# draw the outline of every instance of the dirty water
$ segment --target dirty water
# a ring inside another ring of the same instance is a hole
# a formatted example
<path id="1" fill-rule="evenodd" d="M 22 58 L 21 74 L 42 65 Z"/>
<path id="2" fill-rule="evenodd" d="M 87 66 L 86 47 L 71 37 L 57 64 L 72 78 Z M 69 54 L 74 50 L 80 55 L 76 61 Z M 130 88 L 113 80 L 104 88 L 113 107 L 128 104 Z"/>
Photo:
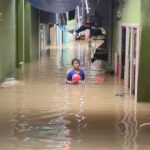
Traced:
<path id="1" fill-rule="evenodd" d="M 14 85 L 5 87 L 0 89 L 0 99 L 1 103 L 0 108 L 0 145 L 2 150 L 51 150 L 131 150 L 150 150 L 150 123 L 150 103 L 138 103 L 134 100 L 134 96 L 127 94 L 118 95 L 124 92 L 123 81 L 121 81 L 112 75 L 105 74 L 105 71 L 101 67 L 104 62 L 96 61 L 92 64 L 90 61 L 92 51 L 90 42 L 82 42 L 78 42 L 42 50 L 40 60 L 25 65 L 21 68 L 17 70 L 14 77 L 18 82 Z M 85 70 L 86 78 L 85 84 L 75 85 L 71 85 L 65 84 L 65 77 L 67 72 L 71 67 L 71 60 L 77 56 L 81 61 L 81 68 Z M 101 77 L 105 79 L 104 82 L 97 82 L 96 77 Z"/>

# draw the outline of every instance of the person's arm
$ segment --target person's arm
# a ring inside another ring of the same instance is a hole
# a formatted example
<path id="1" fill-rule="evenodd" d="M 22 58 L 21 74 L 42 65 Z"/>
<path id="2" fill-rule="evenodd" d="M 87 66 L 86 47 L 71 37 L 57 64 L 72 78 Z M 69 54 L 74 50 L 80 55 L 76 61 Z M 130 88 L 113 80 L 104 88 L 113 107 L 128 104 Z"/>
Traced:
<path id="1" fill-rule="evenodd" d="M 67 80 L 66 78 L 66 83 L 69 84 L 78 84 L 82 82 L 81 80 L 79 81 L 75 81 Z"/>
<path id="2" fill-rule="evenodd" d="M 66 79 L 66 83 L 69 84 L 73 84 L 72 81 L 70 81 Z"/>
<path id="3" fill-rule="evenodd" d="M 66 83 L 69 84 L 73 84 L 71 80 L 72 78 L 71 72 L 70 71 L 67 75 L 66 79 Z"/>
<path id="4" fill-rule="evenodd" d="M 70 73 L 72 72 L 68 73 L 66 80 L 66 83 L 69 84 L 77 84 L 81 82 L 75 81 L 70 80 L 72 79 L 72 74 Z"/>

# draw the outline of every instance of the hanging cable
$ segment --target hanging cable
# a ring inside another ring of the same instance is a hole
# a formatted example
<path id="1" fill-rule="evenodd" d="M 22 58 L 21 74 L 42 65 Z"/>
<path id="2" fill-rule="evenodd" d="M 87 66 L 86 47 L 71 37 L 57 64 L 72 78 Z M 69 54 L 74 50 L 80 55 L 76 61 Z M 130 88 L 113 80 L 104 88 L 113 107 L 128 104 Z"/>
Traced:
<path id="1" fill-rule="evenodd" d="M 100 0 L 98 0 L 96 6 L 97 7 L 95 8 L 96 10 L 99 4 Z"/>
<path id="2" fill-rule="evenodd" d="M 90 9 L 88 5 L 88 0 L 85 0 L 86 11 L 88 15 L 89 13 L 89 9 Z"/>

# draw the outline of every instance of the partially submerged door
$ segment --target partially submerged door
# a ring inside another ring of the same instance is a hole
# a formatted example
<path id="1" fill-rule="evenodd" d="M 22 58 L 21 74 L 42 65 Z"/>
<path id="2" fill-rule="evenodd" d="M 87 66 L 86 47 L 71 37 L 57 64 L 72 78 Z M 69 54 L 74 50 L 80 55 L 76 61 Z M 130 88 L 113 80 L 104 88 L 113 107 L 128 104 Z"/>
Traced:
<path id="1" fill-rule="evenodd" d="M 124 80 L 124 84 L 126 89 L 129 89 L 129 93 L 135 95 L 136 98 L 137 94 L 137 90 L 138 82 L 137 84 L 138 79 L 138 75 L 139 55 L 139 26 L 135 25 L 121 25 L 121 30 L 120 48 L 120 65 L 121 69 L 120 74 L 120 78 Z"/>

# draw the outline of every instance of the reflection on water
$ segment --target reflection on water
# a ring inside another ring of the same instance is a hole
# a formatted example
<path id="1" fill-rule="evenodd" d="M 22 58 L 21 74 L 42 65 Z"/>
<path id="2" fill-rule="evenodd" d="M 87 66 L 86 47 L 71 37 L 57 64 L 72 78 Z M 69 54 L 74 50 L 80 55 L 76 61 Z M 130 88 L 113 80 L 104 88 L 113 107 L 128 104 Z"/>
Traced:
<path id="1" fill-rule="evenodd" d="M 104 70 L 102 68 L 104 62 L 98 60 L 93 63 L 90 62 L 92 50 L 92 46 L 96 43 L 88 43 L 79 41 L 79 42 L 64 45 L 54 48 L 46 49 L 42 51 L 40 61 L 25 65 L 23 68 L 16 71 L 16 79 L 18 82 L 13 86 L 7 87 L 0 90 L 1 103 L 0 108 L 0 133 L 0 144 L 4 146 L 5 144 L 4 150 L 32 150 L 36 149 L 43 150 L 92 150 L 90 149 L 99 150 L 150 150 L 150 145 L 149 141 L 150 137 L 150 115 L 149 104 L 136 103 L 130 95 L 116 96 L 116 92 L 124 90 L 123 86 L 123 82 L 110 75 L 106 75 Z M 81 61 L 81 68 L 85 70 L 86 76 L 86 83 L 79 85 L 71 85 L 65 84 L 65 79 L 67 71 L 71 68 L 71 61 L 74 57 L 78 57 Z M 104 77 L 105 81 L 102 83 L 95 82 L 97 77 Z"/>
<path id="2" fill-rule="evenodd" d="M 67 127 L 68 124 L 70 124 L 70 121 L 66 120 L 62 114 L 60 117 L 56 117 L 53 119 L 51 119 L 45 118 L 45 114 L 44 116 L 44 120 L 42 117 L 40 119 L 39 117 L 34 119 L 32 118 L 22 118 L 21 116 L 17 116 L 14 124 L 14 127 L 13 134 L 17 141 L 18 139 L 19 141 L 19 147 L 22 148 L 28 148 L 41 147 L 41 149 L 55 149 L 57 150 L 65 148 L 65 147 L 70 145 L 71 139 L 69 136 L 70 131 Z"/>
<path id="3" fill-rule="evenodd" d="M 122 116 L 119 124 L 120 132 L 124 142 L 124 149 L 131 150 L 129 149 L 136 150 L 137 150 L 137 142 L 136 144 L 137 132 L 138 127 L 137 120 L 137 114 L 136 105 L 136 101 L 134 101 L 130 99 L 128 101 L 124 101 L 123 108 L 123 116 Z"/>
<path id="4" fill-rule="evenodd" d="M 136 101 L 130 98 L 128 100 L 124 101 L 122 106 L 123 108 L 122 114 L 120 117 L 119 123 L 118 124 L 118 128 L 124 143 L 124 149 L 127 150 L 146 150 L 150 149 L 150 143 L 146 141 L 150 141 L 148 139 L 150 138 L 150 119 L 145 119 L 145 116 L 141 116 L 141 114 L 144 108 L 146 108 L 146 104 L 143 108 L 140 104 L 141 108 L 139 107 L 141 110 L 136 109 L 138 108 L 137 105 L 138 105 Z M 144 129 L 145 127 L 146 131 L 145 133 Z M 148 103 L 147 105 L 149 105 Z M 148 120 L 149 122 L 147 122 Z M 142 144 L 143 143 L 145 144 Z"/>

